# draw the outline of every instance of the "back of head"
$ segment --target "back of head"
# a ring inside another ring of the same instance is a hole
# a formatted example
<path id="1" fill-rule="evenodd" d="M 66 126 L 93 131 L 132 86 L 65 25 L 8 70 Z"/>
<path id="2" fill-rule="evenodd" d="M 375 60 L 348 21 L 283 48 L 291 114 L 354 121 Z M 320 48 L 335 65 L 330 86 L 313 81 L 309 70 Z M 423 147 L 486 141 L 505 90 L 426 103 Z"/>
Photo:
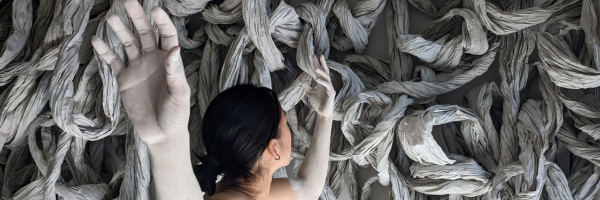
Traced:
<path id="1" fill-rule="evenodd" d="M 271 139 L 279 138 L 278 127 L 281 115 L 279 102 L 276 94 L 267 88 L 246 84 L 232 87 L 217 95 L 210 103 L 204 116 L 202 130 L 203 139 L 207 154 L 201 158 L 202 164 L 193 168 L 203 191 L 210 195 L 215 194 L 217 176 L 223 173 L 223 182 L 235 185 L 239 181 L 249 181 L 254 178 L 252 170 L 267 147 Z"/>

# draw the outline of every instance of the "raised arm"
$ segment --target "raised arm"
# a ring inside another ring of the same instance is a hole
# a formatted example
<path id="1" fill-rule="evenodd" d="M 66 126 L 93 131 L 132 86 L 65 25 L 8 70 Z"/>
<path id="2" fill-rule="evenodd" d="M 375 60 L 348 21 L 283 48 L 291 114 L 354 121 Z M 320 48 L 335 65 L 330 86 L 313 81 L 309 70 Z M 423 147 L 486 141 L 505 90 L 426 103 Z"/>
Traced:
<path id="1" fill-rule="evenodd" d="M 152 173 L 158 199 L 203 199 L 201 190 L 193 172 L 190 158 L 189 135 L 187 127 L 190 113 L 190 88 L 187 83 L 180 55 L 176 30 L 168 15 L 160 7 L 154 7 L 151 13 L 159 28 L 161 40 L 161 48 L 158 47 L 153 27 L 140 4 L 134 0 L 127 0 L 124 5 L 139 34 L 140 41 L 120 19 L 116 14 L 109 14 L 106 19 L 121 41 L 126 51 L 129 65 L 125 67 L 125 62 L 98 37 L 92 38 L 92 44 L 96 51 L 111 68 L 117 81 L 123 105 L 139 137 L 146 142 L 149 150 Z"/>
<path id="2" fill-rule="evenodd" d="M 334 105 L 335 91 L 331 83 L 328 67 L 323 56 L 318 59 L 315 55 L 313 59 L 316 70 L 317 78 L 316 80 L 317 84 L 315 87 L 310 87 L 308 79 L 304 79 L 302 84 L 307 93 L 307 96 L 312 107 L 317 111 L 317 115 L 313 134 L 310 146 L 298 171 L 297 178 L 290 179 L 291 187 L 295 190 L 299 200 L 309 200 L 318 199 L 322 191 L 326 177 L 328 168 L 333 111 Z"/>

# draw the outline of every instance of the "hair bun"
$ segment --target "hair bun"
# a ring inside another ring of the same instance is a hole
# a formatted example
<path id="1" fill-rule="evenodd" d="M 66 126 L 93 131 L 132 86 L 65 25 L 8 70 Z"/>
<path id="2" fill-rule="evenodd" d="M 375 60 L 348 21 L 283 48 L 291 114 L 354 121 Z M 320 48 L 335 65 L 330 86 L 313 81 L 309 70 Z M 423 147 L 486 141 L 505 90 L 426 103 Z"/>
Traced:
<path id="1" fill-rule="evenodd" d="M 217 176 L 222 173 L 222 170 L 220 169 L 218 160 L 213 156 L 209 155 L 205 155 L 200 157 L 201 164 L 194 166 L 194 172 L 202 190 L 211 196 L 215 194 Z"/>

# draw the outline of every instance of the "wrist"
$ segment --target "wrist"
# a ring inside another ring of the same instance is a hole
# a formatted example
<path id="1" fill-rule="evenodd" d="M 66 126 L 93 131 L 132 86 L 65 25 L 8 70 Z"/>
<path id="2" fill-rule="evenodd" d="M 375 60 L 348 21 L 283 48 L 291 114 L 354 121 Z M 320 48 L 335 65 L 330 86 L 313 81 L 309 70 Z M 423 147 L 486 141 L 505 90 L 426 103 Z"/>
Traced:
<path id="1" fill-rule="evenodd" d="M 175 151 L 173 150 L 179 151 L 185 149 L 185 152 L 189 150 L 190 143 L 189 139 L 190 137 L 188 132 L 186 131 L 187 132 L 183 132 L 173 135 L 169 136 L 171 137 L 166 137 L 160 140 L 156 141 L 148 142 L 147 140 L 146 142 L 148 149 L 152 152 L 162 152 Z"/>
<path id="2" fill-rule="evenodd" d="M 332 121 L 333 117 L 333 114 L 329 114 L 317 113 L 317 120 L 320 121 Z"/>

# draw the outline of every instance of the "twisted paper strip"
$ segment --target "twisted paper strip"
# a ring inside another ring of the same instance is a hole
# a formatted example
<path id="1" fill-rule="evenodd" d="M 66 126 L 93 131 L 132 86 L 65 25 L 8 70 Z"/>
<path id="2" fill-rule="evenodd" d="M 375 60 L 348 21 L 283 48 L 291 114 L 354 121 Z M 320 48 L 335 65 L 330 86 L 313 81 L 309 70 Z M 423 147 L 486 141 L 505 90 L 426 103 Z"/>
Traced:
<path id="1" fill-rule="evenodd" d="M 178 30 L 179 43 L 194 61 L 184 67 L 192 93 L 191 106 L 192 114 L 189 124 L 193 164 L 203 154 L 201 120 L 210 101 L 222 90 L 239 83 L 251 83 L 271 88 L 277 92 L 294 136 L 292 156 L 296 163 L 286 170 L 297 170 L 309 145 L 316 112 L 307 103 L 298 76 L 314 77 L 312 54 L 325 54 L 336 92 L 329 173 L 320 199 L 338 199 L 346 187 L 352 199 L 372 199 L 371 188 L 374 182 L 389 186 L 392 199 L 427 199 L 429 194 L 451 199 L 470 197 L 485 199 L 593 199 L 599 197 L 600 167 L 598 140 L 600 136 L 600 89 L 599 2 L 591 0 L 548 0 L 538 7 L 533 7 L 533 1 L 459 0 L 447 1 L 440 9 L 428 0 L 360 0 L 351 9 L 346 1 L 321 0 L 299 3 L 258 0 L 193 1 L 187 0 L 145 0 L 141 3 L 147 12 L 154 5 L 164 6 Z M 124 59 L 125 54 L 118 38 L 105 22 L 106 14 L 115 13 L 132 29 L 121 0 L 45 1 L 14 0 L 0 3 L 0 19 L 0 132 L 0 141 L 5 147 L 0 154 L 3 198 L 15 199 L 87 199 L 149 199 L 153 194 L 146 146 L 135 134 L 120 103 L 115 79 L 108 67 L 94 52 L 90 43 L 91 36 L 98 35 Z M 476 86 L 466 93 L 462 106 L 441 104 L 437 95 L 449 93 L 464 86 L 489 70 L 498 54 L 500 80 Z M 388 44 L 388 58 L 377 58 L 363 54 L 377 18 L 384 10 Z M 436 19 L 417 35 L 409 34 L 408 3 Z M 378 172 L 359 188 L 359 165 L 372 167 Z M 187 30 L 193 14 L 199 14 L 206 22 L 197 30 Z M 541 102 L 529 91 L 535 84 L 538 76 Z M 343 55 L 338 52 L 353 49 L 357 55 Z M 285 177 L 287 172 L 283 167 L 274 177 Z M 538 49 L 539 63 L 532 55 L 535 44 Z M 421 64 L 413 65 L 411 54 L 419 59 Z"/>

